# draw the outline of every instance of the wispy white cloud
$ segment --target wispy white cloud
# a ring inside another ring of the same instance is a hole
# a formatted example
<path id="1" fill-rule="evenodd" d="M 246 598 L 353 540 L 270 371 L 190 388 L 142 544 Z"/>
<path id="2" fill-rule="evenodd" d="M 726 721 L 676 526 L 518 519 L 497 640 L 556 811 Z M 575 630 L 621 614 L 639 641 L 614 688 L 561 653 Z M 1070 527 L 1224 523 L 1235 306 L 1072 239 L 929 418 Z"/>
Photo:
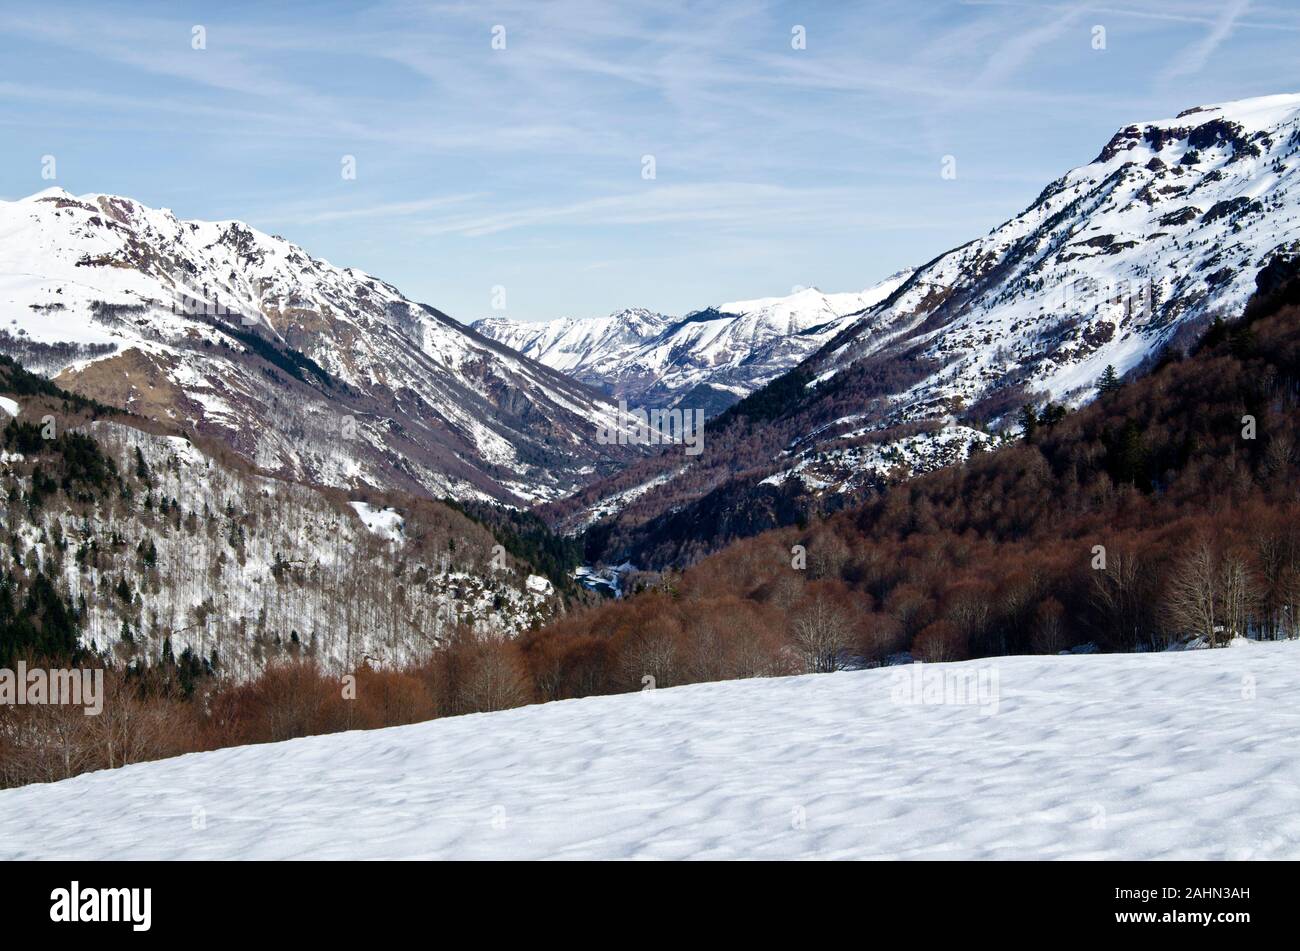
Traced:
<path id="1" fill-rule="evenodd" d="M 1200 72 L 1215 52 L 1231 34 L 1238 21 L 1247 11 L 1251 0 L 1227 0 L 1209 32 L 1204 38 L 1188 47 L 1162 74 L 1162 78 L 1167 81 L 1183 76 L 1194 75 Z"/>
<path id="2" fill-rule="evenodd" d="M 676 186 L 652 183 L 639 190 L 570 202 L 529 204 L 493 212 L 442 217 L 425 222 L 420 229 L 429 234 L 458 234 L 470 237 L 480 237 L 517 229 L 562 224 L 595 227 L 700 224 L 722 227 L 778 226 L 793 230 L 816 224 L 828 234 L 849 229 L 913 230 L 934 227 L 933 219 L 883 210 L 885 189 L 861 189 L 818 187 L 786 187 L 755 183 L 715 182 Z"/>
<path id="3" fill-rule="evenodd" d="M 1026 29 L 1014 32 L 995 47 L 984 68 L 975 80 L 975 94 L 981 94 L 1014 78 L 1046 47 L 1058 40 L 1069 30 L 1073 30 L 1081 21 L 1085 13 L 1084 9 L 1077 8 L 1067 11 L 1049 11 L 1042 20 Z"/>
<path id="4" fill-rule="evenodd" d="M 9 11 L 0 23 L 0 101 L 5 139 L 29 146 L 0 154 L 0 188 L 12 194 L 41 188 L 33 155 L 55 150 L 74 190 L 129 190 L 192 217 L 248 217 L 324 254 L 398 281 L 410 274 L 412 292 L 452 307 L 459 282 L 496 283 L 501 271 L 548 288 L 528 298 L 568 300 L 578 270 L 615 294 L 641 285 L 634 264 L 671 247 L 682 278 L 649 285 L 684 295 L 727 274 L 800 268 L 773 281 L 809 283 L 808 261 L 826 262 L 819 284 L 859 287 L 901 265 L 929 256 L 1018 211 L 1051 176 L 1089 158 L 1116 127 L 1195 104 L 1300 87 L 1300 70 L 1286 46 L 1300 24 L 1300 11 L 1280 3 L 1207 0 L 952 0 L 931 4 L 894 0 L 862 5 L 743 0 L 707 5 L 686 0 L 581 2 L 376 0 L 364 6 L 306 4 L 210 7 L 207 50 L 191 50 L 188 8 L 52 0 L 36 12 Z M 1111 26 L 1111 50 L 1093 57 L 1087 35 L 1095 21 Z M 959 157 L 960 181 L 942 182 L 938 162 L 950 151 Z M 672 310 L 684 302 L 622 299 L 591 303 L 593 311 L 635 302 Z M 357 157 L 357 181 L 339 180 L 340 155 Z M 640 180 L 643 154 L 657 157 L 658 181 Z M 807 49 L 790 47 L 793 25 L 807 28 Z M 506 28 L 507 49 L 491 49 L 491 28 Z"/>
<path id="5" fill-rule="evenodd" d="M 278 222 L 299 225 L 309 225 L 364 220 L 393 221 L 426 214 L 439 209 L 471 202 L 481 197 L 480 193 L 465 193 L 401 201 L 378 202 L 359 205 L 351 203 L 344 207 L 322 208 L 320 202 L 286 208 L 266 209 L 263 214 L 268 218 Z"/>

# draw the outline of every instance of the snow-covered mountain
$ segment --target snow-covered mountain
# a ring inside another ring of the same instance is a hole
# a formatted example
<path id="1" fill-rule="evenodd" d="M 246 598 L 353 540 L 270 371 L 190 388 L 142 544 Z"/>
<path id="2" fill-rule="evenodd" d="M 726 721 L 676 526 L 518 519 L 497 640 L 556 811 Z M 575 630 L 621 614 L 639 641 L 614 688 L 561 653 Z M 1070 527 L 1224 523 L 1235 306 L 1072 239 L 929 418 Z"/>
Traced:
<path id="1" fill-rule="evenodd" d="M 1127 126 L 1112 137 L 1095 160 L 1052 182 L 1026 210 L 985 236 L 950 252 L 917 270 L 890 299 L 865 314 L 809 364 L 824 378 L 871 354 L 908 347 L 942 366 L 899 396 L 919 413 L 933 399 L 960 396 L 968 403 L 1013 380 L 1062 401 L 1085 397 L 1108 363 L 1125 372 L 1170 338 L 1180 324 L 1212 314 L 1234 315 L 1255 289 L 1254 276 L 1278 252 L 1295 253 L 1300 233 L 1300 95 L 1284 95 L 1188 109 L 1177 117 Z"/>
<path id="2" fill-rule="evenodd" d="M 673 512 L 673 528 L 661 523 L 654 531 L 671 534 L 710 523 L 696 503 L 727 513 L 763 513 L 747 522 L 755 532 L 769 526 L 778 511 L 790 518 L 851 503 L 888 479 L 957 461 L 992 432 L 1016 428 L 1016 415 L 1024 404 L 1085 402 L 1108 364 L 1124 374 L 1176 342 L 1190 343 L 1213 317 L 1236 318 L 1256 286 L 1256 275 L 1272 262 L 1300 255 L 1300 95 L 1281 95 L 1188 109 L 1177 117 L 1128 125 L 1115 134 L 1096 158 L 1050 183 L 1027 209 L 996 228 L 916 269 L 879 303 L 853 315 L 815 354 L 743 403 L 706 436 L 702 455 L 689 460 L 671 452 L 589 487 L 555 512 L 553 522 L 573 531 L 611 513 L 610 499 L 634 497 L 636 513 L 620 517 L 622 543 L 605 555 L 619 562 L 628 557 L 640 527 Z"/>
<path id="3" fill-rule="evenodd" d="M 828 294 L 809 287 L 786 296 L 722 303 L 676 318 L 640 309 L 623 310 L 605 317 L 582 319 L 568 318 L 542 323 L 525 323 L 489 317 L 472 324 L 475 330 L 553 368 L 636 405 L 699 407 L 712 414 L 739 400 L 803 360 L 853 322 L 853 317 L 887 297 L 902 284 L 910 272 L 900 272 L 861 292 Z"/>
<path id="4" fill-rule="evenodd" d="M 467 329 L 434 308 L 408 300 L 395 287 L 362 272 L 313 258 L 296 245 L 236 222 L 185 221 L 127 198 L 49 190 L 23 200 L 0 203 L 0 350 L 56 378 L 65 387 L 116 405 L 221 438 L 258 467 L 288 477 L 346 486 L 364 483 L 430 494 L 522 502 L 561 495 L 600 472 L 614 469 L 625 447 L 600 445 L 596 426 L 613 418 L 612 406 L 588 388 Z"/>
<path id="5" fill-rule="evenodd" d="M 526 323 L 499 317 L 481 319 L 471 326 L 480 333 L 560 371 L 590 383 L 601 384 L 614 381 L 629 355 L 657 336 L 673 319 L 641 308 L 632 308 L 616 312 L 606 317 L 585 319 L 563 318 L 542 323 Z"/>
<path id="6" fill-rule="evenodd" d="M 790 677 L 727 681 L 544 704 L 371 731 L 356 731 L 201 753 L 0 791 L 0 859 L 779 859 L 1294 859 L 1300 856 L 1300 830 L 1290 818 L 1300 806 L 1300 738 L 1293 727 L 1300 677 L 1297 643 L 1251 643 L 1233 649 L 1138 654 L 1013 657 Z M 1242 700 L 1245 684 L 1261 685 L 1258 701 Z M 204 832 L 191 832 L 193 814 L 204 816 Z"/>
<path id="7" fill-rule="evenodd" d="M 424 657 L 459 629 L 487 637 L 510 636 L 556 614 L 562 605 L 553 585 L 528 562 L 507 554 L 489 529 L 444 503 L 394 492 L 371 492 L 350 500 L 343 492 L 258 474 L 213 438 L 188 438 L 158 423 L 100 408 L 68 407 L 77 398 L 5 363 L 0 368 L 0 494 L 0 586 L 7 604 L 22 603 L 25 616 L 42 617 L 51 644 L 60 618 L 73 618 L 77 644 L 118 661 L 146 666 L 188 652 L 237 681 L 254 677 L 270 662 L 303 653 L 330 671 L 352 671 L 364 657 L 398 665 Z M 64 608 L 23 599 L 35 586 Z M 47 423 L 58 438 L 43 438 Z"/>
<path id="8" fill-rule="evenodd" d="M 825 454 L 825 436 L 848 440 L 906 422 L 926 421 L 1001 423 L 1023 403 L 1050 399 L 1072 405 L 1093 397 L 1097 380 L 1109 364 L 1124 373 L 1215 316 L 1236 317 L 1255 288 L 1255 277 L 1275 256 L 1300 254 L 1300 95 L 1281 95 L 1188 109 L 1175 118 L 1133 124 L 1117 132 L 1094 160 L 1053 181 L 1026 210 L 993 231 L 922 266 L 889 298 L 865 313 L 805 365 L 812 387 L 857 364 L 892 370 L 904 362 L 924 368 L 890 394 L 891 411 L 850 414 L 803 438 L 787 471 L 825 483 L 838 481 L 831 472 L 845 461 L 840 453 Z"/>

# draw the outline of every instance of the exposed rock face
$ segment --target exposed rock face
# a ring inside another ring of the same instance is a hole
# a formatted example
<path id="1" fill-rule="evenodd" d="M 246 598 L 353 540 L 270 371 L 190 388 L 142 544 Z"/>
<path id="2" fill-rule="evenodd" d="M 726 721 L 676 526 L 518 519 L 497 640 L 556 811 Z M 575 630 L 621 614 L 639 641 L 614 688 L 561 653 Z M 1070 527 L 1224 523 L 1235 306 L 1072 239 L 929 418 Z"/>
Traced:
<path id="1" fill-rule="evenodd" d="M 251 462 L 277 475 L 342 486 L 366 483 L 429 495 L 495 499 L 516 503 L 560 496 L 604 472 L 611 472 L 634 450 L 597 441 L 597 426 L 615 412 L 609 402 L 578 382 L 502 347 L 370 275 L 313 258 L 297 246 L 237 222 L 183 221 L 120 196 L 73 196 L 55 188 L 19 202 L 0 203 L 0 348 L 79 392 L 225 440 Z"/>
<path id="2" fill-rule="evenodd" d="M 1253 290 L 1255 273 L 1282 247 L 1300 235 L 1295 174 L 1300 136 L 1300 96 L 1278 96 L 1189 110 L 1178 118 L 1128 126 L 1115 135 L 1095 160 L 1051 183 L 1028 209 L 990 233 L 919 268 L 897 294 L 872 311 L 808 363 L 816 379 L 824 379 L 867 355 L 911 346 L 943 363 L 943 370 L 898 397 L 901 406 L 956 396 L 971 404 L 1000 387 L 1018 384 L 1065 401 L 1086 398 L 1094 381 L 1108 363 L 1126 371 L 1169 340 L 1181 325 L 1212 313 L 1238 311 Z"/>
<path id="3" fill-rule="evenodd" d="M 725 303 L 673 318 L 641 309 L 622 310 L 604 318 L 564 319 L 538 324 L 521 323 L 498 318 L 479 320 L 474 329 L 554 368 L 632 404 L 697 408 L 712 417 L 799 363 L 861 314 L 897 288 L 910 272 L 901 272 L 860 293 L 827 294 L 810 287 L 787 296 Z"/>
<path id="4" fill-rule="evenodd" d="M 923 264 L 882 301 L 855 316 L 803 363 L 744 401 L 709 430 L 700 459 L 645 462 L 553 509 L 557 525 L 582 526 L 600 512 L 594 551 L 610 559 L 641 558 L 643 564 L 687 560 L 714 543 L 693 530 L 719 510 L 769 513 L 766 525 L 852 503 L 887 478 L 944 462 L 974 443 L 973 430 L 1013 428 L 1021 405 L 1052 400 L 1074 405 L 1090 398 L 1107 365 L 1128 372 L 1178 339 L 1190 339 L 1215 316 L 1236 317 L 1254 292 L 1260 269 L 1283 272 L 1300 240 L 1300 94 L 1197 107 L 1174 119 L 1135 124 L 1118 131 L 1095 160 L 1050 183 L 1026 210 L 987 234 Z M 605 499 L 628 497 L 632 478 L 648 488 L 614 516 Z"/>

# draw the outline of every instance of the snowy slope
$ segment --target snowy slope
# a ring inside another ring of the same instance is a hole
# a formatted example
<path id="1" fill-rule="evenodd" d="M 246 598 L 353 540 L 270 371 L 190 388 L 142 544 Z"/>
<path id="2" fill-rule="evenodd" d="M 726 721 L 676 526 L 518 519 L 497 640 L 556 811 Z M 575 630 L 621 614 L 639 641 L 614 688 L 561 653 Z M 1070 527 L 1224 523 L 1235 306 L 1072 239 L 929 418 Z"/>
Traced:
<path id="1" fill-rule="evenodd" d="M 539 323 L 518 322 L 505 318 L 487 318 L 474 322 L 473 328 L 488 337 L 562 372 L 591 383 L 615 381 L 635 352 L 669 323 L 671 318 L 638 307 L 615 312 L 606 317 L 584 319 L 565 318 Z"/>
<path id="2" fill-rule="evenodd" d="M 1300 251 L 1300 95 L 1281 95 L 1189 109 L 1175 118 L 1132 124 L 1117 133 L 1094 160 L 1051 183 L 1028 209 L 991 232 L 920 267 L 896 294 L 869 312 L 810 363 L 820 380 L 869 355 L 911 347 L 941 367 L 897 398 L 898 403 L 916 414 L 943 398 L 960 397 L 968 404 L 1012 381 L 1061 400 L 1085 399 L 1108 363 L 1125 372 L 1170 339 L 1181 324 L 1216 314 L 1234 317 L 1254 290 L 1254 275 L 1276 254 Z"/>
<path id="3" fill-rule="evenodd" d="M 907 703 L 914 666 L 773 680 L 736 681 L 557 703 L 402 727 L 232 749 L 90 774 L 55 784 L 0 791 L 0 859 L 570 858 L 871 858 L 1296 859 L 1300 849 L 1300 644 L 1249 644 L 1238 649 L 1158 654 L 1026 657 L 921 667 L 920 673 L 982 679 L 996 704 Z"/>
<path id="4" fill-rule="evenodd" d="M 337 493 L 253 473 L 210 455 L 183 437 L 146 432 L 120 421 L 98 420 L 82 428 L 122 473 L 131 474 L 131 495 L 75 504 L 63 493 L 35 508 L 28 505 L 30 459 L 0 452 L 0 479 L 15 492 L 0 494 L 0 520 L 15 536 L 0 547 L 0 573 L 22 577 L 39 568 L 71 606 L 80 606 L 79 628 L 82 646 L 107 653 L 118 663 L 157 662 L 167 641 L 176 655 L 188 648 L 203 659 L 218 658 L 222 674 L 240 681 L 257 675 L 269 661 L 283 658 L 296 638 L 325 670 L 353 670 L 363 656 L 394 665 L 422 660 L 460 624 L 485 637 L 512 636 L 556 615 L 561 606 L 549 583 L 512 558 L 496 562 L 491 533 L 435 501 L 399 496 L 404 511 L 354 501 L 345 506 Z M 129 584 L 132 599 L 126 604 L 112 590 L 121 578 Z M 154 552 L 150 563 L 141 558 L 146 545 Z M 139 479 L 139 461 L 144 462 L 147 482 Z"/>
<path id="5" fill-rule="evenodd" d="M 900 272 L 861 292 L 828 294 L 811 287 L 786 296 L 724 303 L 676 319 L 641 309 L 622 310 L 607 317 L 583 319 L 566 318 L 539 324 L 520 323 L 501 318 L 488 318 L 474 323 L 475 330 L 553 368 L 637 405 L 679 405 L 715 412 L 745 396 L 804 359 L 854 321 L 852 316 L 882 301 L 904 281 L 910 272 Z"/>
<path id="6" fill-rule="evenodd" d="M 1096 382 L 1109 364 L 1123 374 L 1162 349 L 1181 331 L 1216 317 L 1235 318 L 1255 289 L 1255 275 L 1276 256 L 1300 254 L 1300 95 L 1282 95 L 1189 109 L 1177 117 L 1129 125 L 1114 135 L 1095 160 L 1050 183 L 1028 209 L 989 233 L 918 268 L 897 292 L 864 314 L 804 365 L 814 383 L 826 383 L 849 367 L 871 360 L 872 374 L 908 363 L 929 362 L 929 371 L 889 395 L 890 411 L 837 418 L 833 426 L 798 439 L 783 477 L 816 475 L 823 485 L 850 486 L 857 481 L 839 448 L 824 441 L 827 434 L 840 441 L 906 422 L 946 420 L 941 436 L 950 441 L 953 410 L 975 409 L 975 422 L 1007 425 L 1000 408 L 1051 399 L 1075 405 L 1094 396 Z M 998 411 L 980 412 L 983 400 L 997 402 Z"/>
<path id="7" fill-rule="evenodd" d="M 1178 117 L 1128 125 L 1115 134 L 1094 159 L 1049 184 L 1026 210 L 981 236 L 917 268 L 879 302 L 841 320 L 838 331 L 782 381 L 781 413 L 736 438 L 718 437 L 693 461 L 665 460 L 644 479 L 680 469 L 638 499 L 634 530 L 693 501 L 679 486 L 696 484 L 711 493 L 732 479 L 748 478 L 762 495 L 759 503 L 728 488 L 731 509 L 755 509 L 777 489 L 805 489 L 822 502 L 852 502 L 901 471 L 918 472 L 963 459 L 978 430 L 1015 432 L 1021 406 L 1055 401 L 1074 406 L 1090 399 L 1108 364 L 1124 374 L 1176 341 L 1186 346 L 1217 316 L 1234 320 L 1255 288 L 1255 276 L 1272 261 L 1300 254 L 1300 97 L 1297 93 L 1188 109 Z M 585 488 L 581 512 L 564 512 L 557 525 L 572 531 L 619 507 L 609 501 L 626 487 L 622 475 Z M 606 554 L 614 561 L 629 557 L 636 544 Z"/>
<path id="8" fill-rule="evenodd" d="M 613 408 L 593 391 L 468 330 L 444 314 L 405 298 L 396 288 L 366 274 L 313 258 L 296 245 L 236 222 L 185 221 L 127 198 L 49 190 L 17 202 L 0 202 L 0 350 L 80 393 L 225 440 L 252 463 L 277 474 L 336 485 L 368 484 L 430 494 L 517 501 L 557 496 L 617 465 L 626 449 L 601 446 L 594 437 L 599 420 L 612 418 Z"/>

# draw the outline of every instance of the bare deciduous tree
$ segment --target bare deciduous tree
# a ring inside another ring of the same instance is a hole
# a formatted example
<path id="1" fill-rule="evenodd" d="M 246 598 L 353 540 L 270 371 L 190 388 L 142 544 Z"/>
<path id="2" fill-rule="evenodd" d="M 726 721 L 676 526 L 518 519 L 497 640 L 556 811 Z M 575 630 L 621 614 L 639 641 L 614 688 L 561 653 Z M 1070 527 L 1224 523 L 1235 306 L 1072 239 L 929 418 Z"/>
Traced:
<path id="1" fill-rule="evenodd" d="M 812 587 L 808 595 L 795 610 L 791 620 L 791 641 L 802 658 L 806 672 L 821 673 L 842 669 L 854 644 L 855 617 L 824 587 L 819 584 Z"/>
<path id="2" fill-rule="evenodd" d="M 1202 637 L 1213 647 L 1217 644 L 1219 588 L 1219 576 L 1213 547 L 1207 539 L 1201 538 L 1194 542 L 1171 574 L 1165 596 L 1165 610 L 1170 623 L 1175 629 Z"/>

